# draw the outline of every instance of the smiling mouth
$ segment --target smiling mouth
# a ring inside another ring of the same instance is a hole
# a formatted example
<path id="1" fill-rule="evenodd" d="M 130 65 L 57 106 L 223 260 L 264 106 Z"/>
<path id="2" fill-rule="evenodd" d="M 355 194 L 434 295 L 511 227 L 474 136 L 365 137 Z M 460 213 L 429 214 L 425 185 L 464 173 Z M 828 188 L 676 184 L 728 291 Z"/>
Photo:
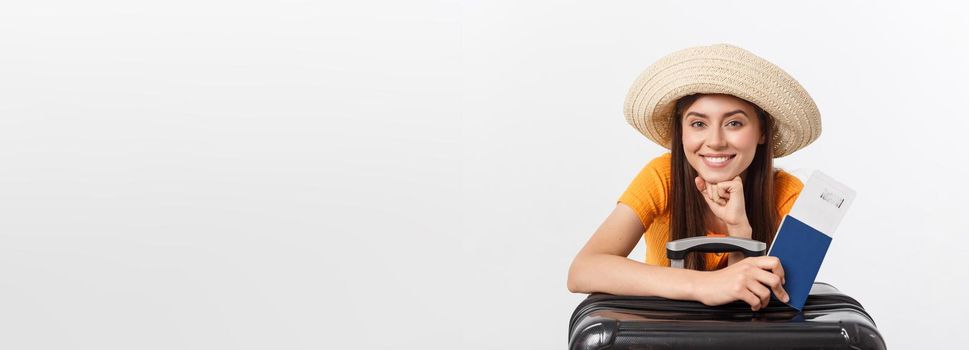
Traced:
<path id="1" fill-rule="evenodd" d="M 735 155 L 717 155 L 713 156 L 709 155 L 701 155 L 701 157 L 708 166 L 713 167 L 721 167 L 725 165 L 731 161 L 731 160 L 737 156 Z"/>

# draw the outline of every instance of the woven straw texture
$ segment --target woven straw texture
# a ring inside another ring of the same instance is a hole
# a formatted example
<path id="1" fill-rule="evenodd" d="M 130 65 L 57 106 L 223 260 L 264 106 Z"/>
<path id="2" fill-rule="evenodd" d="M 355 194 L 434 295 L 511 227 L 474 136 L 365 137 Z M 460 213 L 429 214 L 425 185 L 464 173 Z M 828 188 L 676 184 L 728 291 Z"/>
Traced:
<path id="1" fill-rule="evenodd" d="M 791 76 L 774 64 L 744 49 L 726 44 L 692 47 L 672 53 L 660 59 L 645 70 L 637 79 L 628 92 L 624 106 L 624 114 L 627 122 L 649 139 L 666 148 L 671 148 L 672 128 L 672 112 L 678 98 L 699 93 L 715 93 L 732 95 L 756 104 L 774 118 L 773 154 L 775 158 L 786 156 L 810 144 L 820 136 L 821 130 L 820 113 L 815 103 L 804 88 Z"/>

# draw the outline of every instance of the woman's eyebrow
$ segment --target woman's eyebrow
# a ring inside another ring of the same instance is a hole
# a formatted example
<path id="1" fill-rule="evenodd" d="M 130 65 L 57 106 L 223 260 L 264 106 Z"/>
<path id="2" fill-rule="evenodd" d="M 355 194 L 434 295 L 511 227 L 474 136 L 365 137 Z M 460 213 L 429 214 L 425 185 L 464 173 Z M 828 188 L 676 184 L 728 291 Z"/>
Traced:
<path id="1" fill-rule="evenodd" d="M 749 118 L 749 116 L 742 110 L 738 109 L 738 110 L 731 111 L 726 113 L 724 113 L 722 117 L 725 118 L 735 114 L 742 114 L 747 117 Z M 709 119 L 707 115 L 696 112 L 688 112 L 686 116 L 696 116 L 701 118 L 705 118 Z"/>
<path id="2" fill-rule="evenodd" d="M 749 116 L 743 111 L 738 109 L 724 114 L 723 117 L 724 118 L 728 117 L 735 114 L 743 114 L 744 116 L 749 118 Z"/>

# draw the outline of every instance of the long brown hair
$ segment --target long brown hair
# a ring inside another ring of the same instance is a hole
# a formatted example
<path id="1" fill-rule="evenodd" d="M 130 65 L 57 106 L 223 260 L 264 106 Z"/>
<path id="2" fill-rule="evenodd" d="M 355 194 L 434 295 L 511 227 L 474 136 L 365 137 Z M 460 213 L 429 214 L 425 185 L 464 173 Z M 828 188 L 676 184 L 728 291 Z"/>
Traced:
<path id="1" fill-rule="evenodd" d="M 678 99 L 672 115 L 674 130 L 671 151 L 672 158 L 671 167 L 671 211 L 670 236 L 672 240 L 706 235 L 705 214 L 706 204 L 701 193 L 697 190 L 694 179 L 699 175 L 686 159 L 683 147 L 682 136 L 683 132 L 682 120 L 683 114 L 702 94 L 694 94 Z M 774 176 L 772 146 L 773 118 L 757 105 L 750 103 L 756 111 L 765 142 L 757 146 L 754 159 L 747 169 L 743 184 L 746 213 L 752 229 L 752 239 L 771 244 L 776 228 L 776 218 L 774 192 Z M 685 268 L 704 271 L 706 264 L 704 254 L 690 254 L 686 257 Z"/>

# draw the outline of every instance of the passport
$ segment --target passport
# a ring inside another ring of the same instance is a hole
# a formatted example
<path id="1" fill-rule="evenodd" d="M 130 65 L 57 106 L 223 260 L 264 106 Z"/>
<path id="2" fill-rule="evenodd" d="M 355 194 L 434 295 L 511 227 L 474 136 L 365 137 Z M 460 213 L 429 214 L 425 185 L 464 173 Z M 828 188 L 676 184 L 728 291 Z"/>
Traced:
<path id="1" fill-rule="evenodd" d="M 768 255 L 778 257 L 784 270 L 786 282 L 784 286 L 790 297 L 788 305 L 798 310 L 802 310 L 832 240 L 834 233 L 857 194 L 852 189 L 819 171 L 814 171 L 803 188 L 790 212 L 782 220 L 771 246 L 768 251 Z"/>

